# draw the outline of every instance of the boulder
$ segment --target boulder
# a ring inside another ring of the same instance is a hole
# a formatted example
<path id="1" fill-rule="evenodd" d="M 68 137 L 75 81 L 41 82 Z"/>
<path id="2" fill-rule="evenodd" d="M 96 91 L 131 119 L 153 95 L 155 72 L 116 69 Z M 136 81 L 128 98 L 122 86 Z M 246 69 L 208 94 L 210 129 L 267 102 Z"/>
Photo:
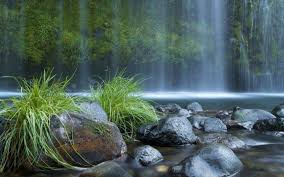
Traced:
<path id="1" fill-rule="evenodd" d="M 108 161 L 95 166 L 94 167 L 89 169 L 79 176 L 82 177 L 131 177 L 131 175 L 124 169 L 118 164 L 117 163 L 112 161 Z"/>
<path id="2" fill-rule="evenodd" d="M 223 144 L 232 149 L 234 149 L 245 148 L 246 146 L 245 142 L 241 140 L 237 137 L 230 134 L 222 133 L 213 133 L 211 134 L 205 134 L 200 136 L 200 139 L 201 143 L 206 144 L 215 144 L 220 143 L 218 144 Z"/>
<path id="3" fill-rule="evenodd" d="M 202 112 L 203 110 L 202 106 L 197 102 L 194 102 L 190 104 L 186 107 L 188 111 L 189 110 L 190 110 L 194 112 Z"/>
<path id="4" fill-rule="evenodd" d="M 172 104 L 163 105 L 159 105 L 155 107 L 156 110 L 161 113 L 170 114 L 178 114 L 179 112 L 182 108 L 177 104 L 176 104 L 170 103 Z"/>
<path id="5" fill-rule="evenodd" d="M 188 121 L 186 117 L 170 117 L 162 119 L 160 121 L 154 124 L 141 126 L 138 130 L 137 135 L 137 139 L 145 143 L 147 143 L 162 146 L 172 146 L 190 144 L 196 143 L 198 141 L 198 137 L 196 136 L 192 130 L 192 126 L 190 122 Z"/>
<path id="6" fill-rule="evenodd" d="M 232 150 L 225 146 L 220 144 L 212 144 L 201 149 L 197 154 L 187 158 L 177 165 L 172 167 L 170 170 L 170 174 L 175 177 L 224 177 L 231 176 L 237 173 L 242 169 L 243 165 L 242 163 L 234 153 Z"/>
<path id="7" fill-rule="evenodd" d="M 65 159 L 68 162 L 76 166 L 88 166 L 101 163 L 102 162 L 120 157 L 124 153 L 126 152 L 126 145 L 120 132 L 116 125 L 110 122 L 95 121 L 88 118 L 81 114 L 65 113 L 58 116 L 53 116 L 51 119 L 51 130 L 55 138 L 53 138 L 54 144 L 55 146 Z"/>
<path id="8" fill-rule="evenodd" d="M 194 128 L 198 129 L 202 129 L 204 126 L 205 120 L 209 119 L 209 117 L 202 116 L 198 115 L 194 115 L 188 118 L 188 119 L 191 123 Z"/>
<path id="9" fill-rule="evenodd" d="M 253 126 L 256 121 L 261 120 L 273 119 L 276 118 L 274 115 L 264 110 L 258 109 L 245 109 L 235 108 L 234 113 L 233 111 L 232 119 L 236 121 L 239 125 L 245 128 L 251 130 Z"/>
<path id="10" fill-rule="evenodd" d="M 156 149 L 148 145 L 143 146 L 139 147 L 134 150 L 134 157 L 135 161 L 142 165 L 143 166 L 147 166 L 154 165 L 163 160 L 163 157 L 161 153 Z"/>
<path id="11" fill-rule="evenodd" d="M 276 119 L 260 120 L 259 120 L 254 124 L 253 129 L 255 129 L 261 131 L 284 131 L 284 118 L 278 118 Z"/>
<path id="12" fill-rule="evenodd" d="M 89 118 L 93 120 L 104 121 L 108 121 L 108 117 L 105 111 L 104 110 L 98 103 L 94 102 L 84 102 L 79 104 L 79 108 L 81 109 L 81 114 L 85 115 L 86 118 Z"/>
<path id="13" fill-rule="evenodd" d="M 227 128 L 225 124 L 219 119 L 215 118 L 209 118 L 205 120 L 204 123 L 204 131 L 207 132 L 227 132 Z"/>
<path id="14" fill-rule="evenodd" d="M 277 106 L 272 110 L 272 114 L 276 116 L 276 117 L 283 118 L 284 118 L 284 104 L 281 104 Z"/>
<path id="15" fill-rule="evenodd" d="M 177 116 L 184 117 L 190 117 L 192 113 L 193 112 L 186 109 L 180 109 L 178 113 L 177 112 Z"/>

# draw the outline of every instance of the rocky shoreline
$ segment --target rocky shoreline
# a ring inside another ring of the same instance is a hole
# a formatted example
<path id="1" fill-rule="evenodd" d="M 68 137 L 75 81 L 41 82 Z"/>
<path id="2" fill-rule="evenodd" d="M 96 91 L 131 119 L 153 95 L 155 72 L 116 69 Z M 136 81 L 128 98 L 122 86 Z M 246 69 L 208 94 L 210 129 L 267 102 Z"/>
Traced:
<path id="1" fill-rule="evenodd" d="M 231 176 L 240 172 L 246 166 L 238 157 L 234 152 L 240 150 L 245 151 L 252 146 L 244 141 L 244 140 L 230 133 L 240 131 L 252 134 L 265 134 L 271 136 L 284 137 L 284 105 L 279 105 L 274 108 L 271 113 L 267 111 L 258 109 L 243 109 L 236 106 L 233 110 L 211 111 L 204 110 L 200 104 L 196 102 L 190 104 L 184 108 L 176 104 L 159 105 L 155 107 L 157 112 L 161 119 L 155 123 L 141 126 L 137 133 L 137 141 L 134 146 L 129 150 L 119 130 L 116 125 L 108 121 L 107 116 L 102 108 L 96 103 L 87 103 L 80 104 L 82 113 L 66 113 L 58 116 L 59 119 L 51 119 L 51 128 L 56 136 L 56 143 L 58 149 L 66 149 L 71 156 L 65 157 L 70 163 L 83 168 L 79 170 L 64 172 L 27 172 L 24 170 L 11 176 L 29 176 L 36 177 L 45 176 L 100 177 L 124 177 L 137 176 L 134 170 L 122 164 L 131 163 L 136 169 L 143 170 L 145 175 L 149 169 L 157 171 L 156 176 L 189 177 L 218 177 Z M 195 149 L 189 153 L 179 162 L 169 162 L 160 151 L 160 147 L 165 148 L 173 148 Z M 68 142 L 66 135 L 71 134 L 73 138 L 73 143 Z M 48 159 L 43 158 L 45 163 L 49 163 Z M 129 142 L 129 146 L 134 143 Z M 148 175 L 155 176 L 153 173 Z"/>

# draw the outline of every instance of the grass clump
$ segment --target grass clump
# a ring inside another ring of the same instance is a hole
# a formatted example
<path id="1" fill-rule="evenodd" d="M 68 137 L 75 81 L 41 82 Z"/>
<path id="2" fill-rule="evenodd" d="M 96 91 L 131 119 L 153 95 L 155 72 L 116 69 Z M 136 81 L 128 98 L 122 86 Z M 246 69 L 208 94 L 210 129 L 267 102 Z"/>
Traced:
<path id="1" fill-rule="evenodd" d="M 56 168 L 50 166 L 41 159 L 42 155 L 44 155 L 49 159 L 57 163 L 55 165 L 71 168 L 72 166 L 64 160 L 64 159 L 56 149 L 53 143 L 54 137 L 50 129 L 50 118 L 66 111 L 77 111 L 77 107 L 72 97 L 66 95 L 65 90 L 69 81 L 68 77 L 62 81 L 56 80 L 54 75 L 52 75 L 52 71 L 45 71 L 39 78 L 35 78 L 30 82 L 24 79 L 18 80 L 23 94 L 20 98 L 12 98 L 7 101 L 13 104 L 4 103 L 4 110 L 0 115 L 6 119 L 6 123 L 4 131 L 0 137 L 1 142 L 3 147 L 1 152 L 0 171 L 1 172 L 14 170 L 22 166 L 27 166 L 43 168 Z"/>
<path id="2" fill-rule="evenodd" d="M 103 82 L 103 84 L 96 89 L 92 89 L 92 98 L 99 102 L 100 104 L 106 112 L 109 118 L 109 120 L 117 125 L 126 140 L 134 139 L 135 137 L 137 128 L 142 125 L 159 120 L 158 119 L 154 109 L 151 104 L 144 100 L 139 96 L 133 94 L 141 91 L 140 86 L 141 81 L 137 81 L 135 77 L 125 78 L 122 72 L 116 75 L 113 79 Z"/>

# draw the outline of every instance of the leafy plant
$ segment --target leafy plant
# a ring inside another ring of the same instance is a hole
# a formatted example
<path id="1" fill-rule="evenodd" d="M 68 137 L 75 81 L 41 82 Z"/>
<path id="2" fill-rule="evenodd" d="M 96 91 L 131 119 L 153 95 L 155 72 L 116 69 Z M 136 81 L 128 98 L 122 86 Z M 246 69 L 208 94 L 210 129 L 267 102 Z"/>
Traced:
<path id="1" fill-rule="evenodd" d="M 66 111 L 77 111 L 77 107 L 75 104 L 74 99 L 65 93 L 65 89 L 70 79 L 67 78 L 62 81 L 56 80 L 51 71 L 45 71 L 40 78 L 35 78 L 30 82 L 24 79 L 18 80 L 23 94 L 20 98 L 12 98 L 7 101 L 13 104 L 4 103 L 4 111 L 0 113 L 6 120 L 4 131 L 0 137 L 1 142 L 3 147 L 1 153 L 0 172 L 13 170 L 18 168 L 21 166 L 28 166 L 44 168 L 55 168 L 48 165 L 42 158 L 44 156 L 53 161 L 58 165 L 68 168 L 72 168 L 72 165 L 65 161 L 62 155 L 58 152 L 53 143 L 55 137 L 52 135 L 50 128 L 50 118 Z"/>
<path id="2" fill-rule="evenodd" d="M 111 122 L 115 123 L 119 128 L 127 140 L 135 138 L 135 133 L 138 127 L 144 124 L 152 122 L 157 121 L 157 116 L 154 109 L 151 104 L 144 100 L 139 96 L 134 94 L 140 91 L 140 81 L 137 81 L 135 77 L 127 78 L 123 76 L 123 72 L 115 76 L 112 80 L 106 81 L 96 90 L 92 89 L 92 97 L 99 102 L 106 112 Z"/>

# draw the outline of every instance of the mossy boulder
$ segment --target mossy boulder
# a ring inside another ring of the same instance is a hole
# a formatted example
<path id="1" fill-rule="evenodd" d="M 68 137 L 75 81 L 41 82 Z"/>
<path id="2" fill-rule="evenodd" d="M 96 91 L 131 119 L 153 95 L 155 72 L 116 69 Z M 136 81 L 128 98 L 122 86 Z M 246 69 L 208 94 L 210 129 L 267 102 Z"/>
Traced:
<path id="1" fill-rule="evenodd" d="M 120 157 L 124 153 L 126 152 L 126 144 L 119 130 L 116 125 L 110 122 L 106 122 L 91 120 L 83 115 L 81 114 L 69 113 L 65 113 L 55 117 L 55 116 L 51 118 L 51 129 L 54 135 L 54 145 L 64 157 L 66 161 L 73 165 L 78 166 L 89 166 Z"/>

